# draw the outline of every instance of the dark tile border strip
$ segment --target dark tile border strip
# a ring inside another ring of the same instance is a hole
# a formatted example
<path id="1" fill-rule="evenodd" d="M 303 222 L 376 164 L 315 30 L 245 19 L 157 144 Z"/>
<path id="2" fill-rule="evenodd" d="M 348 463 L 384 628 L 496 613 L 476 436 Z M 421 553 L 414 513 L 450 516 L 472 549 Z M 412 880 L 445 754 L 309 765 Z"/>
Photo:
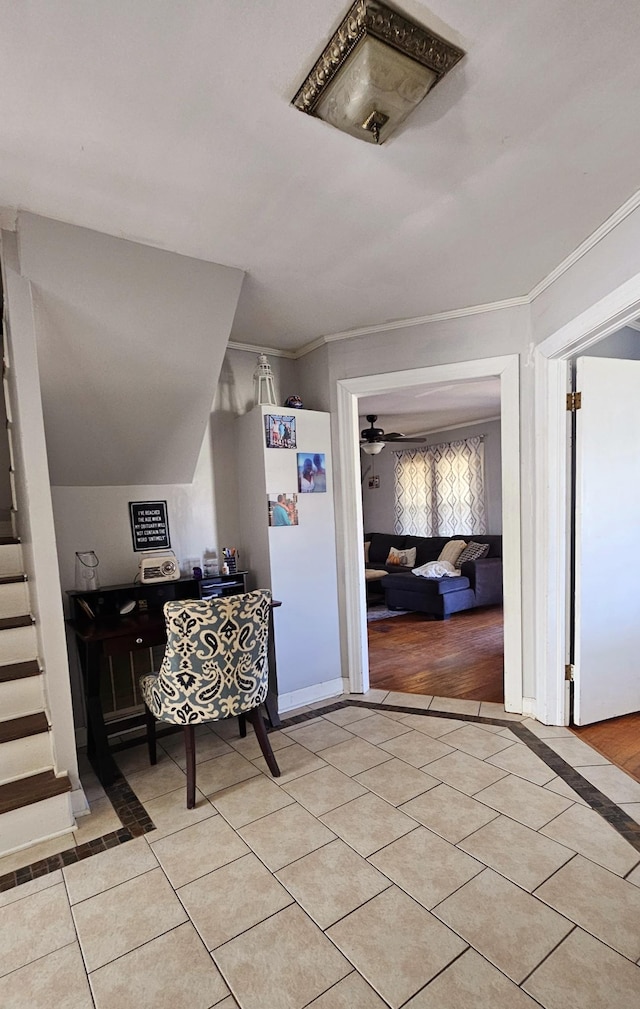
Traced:
<path id="1" fill-rule="evenodd" d="M 615 803 L 582 775 L 529 729 L 518 721 L 444 712 L 428 709 L 417 709 L 412 707 L 349 699 L 349 701 L 301 713 L 282 724 L 295 724 L 348 705 L 370 708 L 377 710 L 392 710 L 398 712 L 496 725 L 509 729 L 558 776 L 568 785 L 596 812 L 604 819 L 636 850 L 640 853 L 640 825 Z"/>
<path id="2" fill-rule="evenodd" d="M 105 792 L 122 824 L 121 828 L 77 846 L 71 847 L 60 852 L 0 876 L 0 892 L 4 892 L 21 884 L 80 861 L 113 847 L 123 844 L 154 829 L 154 825 L 146 810 L 124 778 L 120 777 L 111 786 L 105 786 Z"/>
<path id="3" fill-rule="evenodd" d="M 283 719 L 280 728 L 298 725 L 348 706 L 361 707 L 379 711 L 391 711 L 474 723 L 494 725 L 509 729 L 557 775 L 563 780 L 595 811 L 601 816 L 636 850 L 640 853 L 640 825 L 532 732 L 518 721 L 477 716 L 368 701 L 351 699 L 335 702 Z M 122 776 L 104 789 L 122 823 L 122 828 L 13 871 L 0 877 L 0 893 L 27 882 L 129 841 L 154 829 L 154 825 L 146 810 Z M 125 750 L 144 742 L 144 738 L 137 737 L 114 746 L 113 751 Z"/>

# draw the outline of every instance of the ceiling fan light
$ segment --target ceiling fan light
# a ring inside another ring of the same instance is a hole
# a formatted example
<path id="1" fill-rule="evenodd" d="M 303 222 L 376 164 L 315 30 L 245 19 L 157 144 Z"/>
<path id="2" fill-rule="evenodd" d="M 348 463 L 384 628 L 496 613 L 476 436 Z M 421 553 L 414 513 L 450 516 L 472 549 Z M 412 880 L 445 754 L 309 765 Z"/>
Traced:
<path id="1" fill-rule="evenodd" d="M 384 442 L 379 441 L 377 442 L 370 442 L 365 444 L 361 446 L 363 452 L 368 455 L 376 455 L 380 453 L 385 446 Z"/>

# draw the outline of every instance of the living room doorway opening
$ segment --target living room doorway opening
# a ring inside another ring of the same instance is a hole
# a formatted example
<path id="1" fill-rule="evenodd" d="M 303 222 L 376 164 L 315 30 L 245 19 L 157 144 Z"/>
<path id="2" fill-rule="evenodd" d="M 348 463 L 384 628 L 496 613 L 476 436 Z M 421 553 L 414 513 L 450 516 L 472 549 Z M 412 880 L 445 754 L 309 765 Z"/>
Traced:
<path id="1" fill-rule="evenodd" d="M 374 414 L 376 429 L 394 433 L 372 454 L 367 443 L 361 446 L 363 524 L 365 544 L 365 582 L 370 688 L 456 699 L 461 711 L 473 712 L 473 702 L 504 703 L 504 659 L 502 589 L 502 528 L 500 382 L 496 376 L 428 385 L 359 399 L 360 427 Z M 420 577 L 411 574 L 413 568 L 423 570 Z"/>
<path id="2" fill-rule="evenodd" d="M 418 389 L 430 396 L 435 387 L 495 378 L 499 391 L 499 410 L 502 458 L 500 489 L 502 512 L 502 557 L 504 597 L 504 705 L 507 711 L 522 712 L 521 570 L 520 565 L 520 502 L 519 383 L 518 355 L 502 357 L 344 380 L 337 383 L 339 437 L 343 480 L 341 508 L 345 558 L 344 585 L 346 620 L 346 642 L 349 664 L 351 691 L 364 692 L 371 686 L 369 663 L 364 554 L 362 547 L 363 515 L 359 437 L 361 405 L 365 398 Z M 452 621 L 442 621 L 442 626 L 452 625 Z"/>

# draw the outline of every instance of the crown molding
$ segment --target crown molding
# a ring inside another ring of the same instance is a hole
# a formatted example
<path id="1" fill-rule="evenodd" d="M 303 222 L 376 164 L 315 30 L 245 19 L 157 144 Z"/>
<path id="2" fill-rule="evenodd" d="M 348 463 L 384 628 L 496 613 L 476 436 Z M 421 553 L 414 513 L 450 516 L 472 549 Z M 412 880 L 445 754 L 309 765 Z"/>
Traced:
<path id="1" fill-rule="evenodd" d="M 636 331 L 640 332 L 640 320 L 636 320 L 636 321 L 629 322 L 626 324 L 627 328 L 630 328 Z"/>
<path id="2" fill-rule="evenodd" d="M 529 304 L 529 299 L 526 295 L 510 299 L 479 305 L 418 317 L 388 322 L 322 336 L 298 349 L 295 356 L 299 358 L 328 343 L 377 334 L 377 333 L 415 327 L 420 325 L 466 317 L 474 315 L 487 313 Z"/>
<path id="3" fill-rule="evenodd" d="M 284 357 L 297 360 L 329 343 L 351 339 L 391 331 L 497 311 L 510 308 L 529 305 L 629 216 L 640 207 L 640 190 L 638 190 L 595 231 L 531 290 L 529 294 L 509 299 L 418 317 L 378 324 L 321 336 L 293 351 L 284 351 L 276 349 L 242 344 L 229 343 L 230 348 Z M 640 330 L 640 321 L 636 324 L 628 323 L 632 328 Z"/>
<path id="4" fill-rule="evenodd" d="M 247 344 L 233 341 L 229 341 L 227 345 L 227 349 L 237 350 L 254 354 L 258 354 L 262 353 L 270 356 L 291 359 L 295 359 L 301 355 L 296 351 L 291 351 L 259 345 Z"/>
<path id="5" fill-rule="evenodd" d="M 418 437 L 456 430 L 471 427 L 475 427 L 492 422 L 501 421 L 501 414 L 486 417 L 476 420 L 469 420 L 454 424 L 443 426 L 440 423 L 437 427 L 410 433 L 407 437 Z M 393 448 L 394 442 L 385 442 L 389 446 Z M 398 449 L 393 450 L 398 451 Z"/>

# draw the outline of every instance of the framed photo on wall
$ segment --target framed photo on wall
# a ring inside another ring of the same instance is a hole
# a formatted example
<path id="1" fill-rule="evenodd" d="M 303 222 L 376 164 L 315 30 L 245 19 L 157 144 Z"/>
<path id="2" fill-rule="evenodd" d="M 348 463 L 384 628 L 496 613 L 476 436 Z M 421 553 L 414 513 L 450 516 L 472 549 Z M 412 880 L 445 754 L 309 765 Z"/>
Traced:
<path id="1" fill-rule="evenodd" d="M 296 420 L 295 416 L 289 415 L 273 415 L 267 414 L 264 419 L 265 423 L 266 448 L 279 448 L 290 449 L 296 447 Z"/>
<path id="2" fill-rule="evenodd" d="M 281 493 L 268 495 L 268 503 L 269 525 L 273 527 L 284 527 L 298 525 L 298 511 L 297 494 L 292 492 L 285 492 Z"/>
<path id="3" fill-rule="evenodd" d="M 326 480 L 325 453 L 303 453 L 297 453 L 298 489 L 300 493 L 326 493 Z"/>

